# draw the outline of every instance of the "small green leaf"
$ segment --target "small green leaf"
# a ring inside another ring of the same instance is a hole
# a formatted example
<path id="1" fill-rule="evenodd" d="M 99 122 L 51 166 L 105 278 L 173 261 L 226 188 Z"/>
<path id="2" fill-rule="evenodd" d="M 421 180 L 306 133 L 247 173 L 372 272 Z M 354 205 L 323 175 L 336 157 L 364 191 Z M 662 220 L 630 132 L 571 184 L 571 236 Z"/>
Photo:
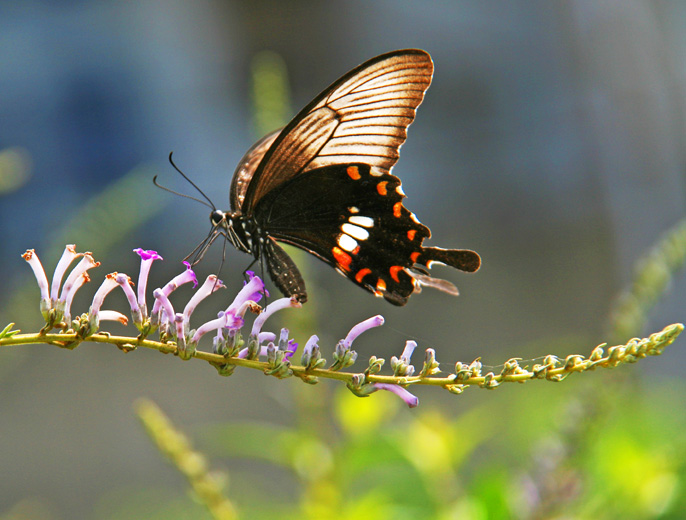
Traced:
<path id="1" fill-rule="evenodd" d="M 6 337 L 11 337 L 21 331 L 19 329 L 15 330 L 11 330 L 15 324 L 16 323 L 9 323 L 0 333 L 0 339 L 2 339 Z"/>

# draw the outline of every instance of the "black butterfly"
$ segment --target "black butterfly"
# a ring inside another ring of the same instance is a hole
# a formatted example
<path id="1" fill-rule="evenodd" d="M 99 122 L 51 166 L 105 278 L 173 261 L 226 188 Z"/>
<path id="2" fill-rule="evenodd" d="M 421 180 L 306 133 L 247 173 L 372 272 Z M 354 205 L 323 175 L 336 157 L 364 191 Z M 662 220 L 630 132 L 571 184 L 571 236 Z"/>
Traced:
<path id="1" fill-rule="evenodd" d="M 453 250 L 422 246 L 423 240 L 431 234 L 402 203 L 401 180 L 390 174 L 416 112 L 432 79 L 433 65 L 430 55 L 422 50 L 409 49 L 396 51 L 376 57 L 357 67 L 331 85 L 296 115 L 286 127 L 262 138 L 244 156 L 235 171 L 230 190 L 231 212 L 213 211 L 210 218 L 214 228 L 204 245 L 223 235 L 238 249 L 265 261 L 272 280 L 282 293 L 305 303 L 307 296 L 304 280 L 293 261 L 276 241 L 289 243 L 307 251 L 329 264 L 357 285 L 396 305 L 404 305 L 412 294 L 424 285 L 457 295 L 457 288 L 449 282 L 430 277 L 427 270 L 435 261 L 473 273 L 480 267 L 480 256 L 471 250 Z"/>

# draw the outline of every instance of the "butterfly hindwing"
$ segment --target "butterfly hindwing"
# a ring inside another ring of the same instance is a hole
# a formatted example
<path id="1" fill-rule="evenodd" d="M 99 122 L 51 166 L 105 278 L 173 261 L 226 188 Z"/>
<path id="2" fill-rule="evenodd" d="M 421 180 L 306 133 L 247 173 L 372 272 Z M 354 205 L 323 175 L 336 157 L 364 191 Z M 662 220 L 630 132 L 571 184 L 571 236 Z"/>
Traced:
<path id="1" fill-rule="evenodd" d="M 263 198 L 254 211 L 256 219 L 269 230 L 270 236 L 306 250 L 328 263 L 357 285 L 397 305 L 403 305 L 417 288 L 419 279 L 424 283 L 432 278 L 415 270 L 420 267 L 424 270 L 436 259 L 432 249 L 423 247 L 421 242 L 430 236 L 430 231 L 401 203 L 404 196 L 400 187 L 400 179 L 390 174 L 372 174 L 371 166 L 364 164 L 325 167 L 309 171 L 293 179 Z"/>

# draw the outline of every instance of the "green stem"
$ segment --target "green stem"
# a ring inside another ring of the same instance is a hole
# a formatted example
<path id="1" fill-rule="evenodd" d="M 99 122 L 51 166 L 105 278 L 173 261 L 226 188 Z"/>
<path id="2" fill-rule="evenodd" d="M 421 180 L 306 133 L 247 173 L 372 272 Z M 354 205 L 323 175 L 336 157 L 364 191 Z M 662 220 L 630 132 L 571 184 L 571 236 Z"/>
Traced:
<path id="1" fill-rule="evenodd" d="M 549 361 L 547 365 L 535 365 L 532 370 L 517 365 L 516 361 L 510 359 L 507 373 L 482 375 L 478 369 L 472 376 L 453 374 L 444 377 L 426 376 L 408 376 L 403 377 L 387 375 L 366 374 L 365 383 L 382 383 L 402 385 L 424 385 L 451 388 L 474 386 L 493 388 L 502 382 L 524 382 L 531 379 L 545 379 L 553 381 L 560 381 L 569 374 L 599 368 L 612 368 L 623 363 L 632 363 L 648 355 L 657 355 L 681 333 L 685 327 L 681 324 L 673 324 L 647 338 L 631 340 L 628 344 L 609 348 L 596 347 L 589 358 L 581 356 L 569 356 L 565 362 Z M 113 336 L 106 333 L 97 333 L 82 339 L 75 333 L 46 334 L 32 333 L 30 334 L 16 334 L 0 338 L 0 347 L 45 343 L 71 349 L 84 342 L 111 344 L 127 352 L 139 347 L 154 349 L 164 353 L 177 354 L 177 346 L 173 343 L 163 343 L 151 340 L 122 336 Z M 268 362 L 234 357 L 225 357 L 208 352 L 196 351 L 192 356 L 217 366 L 226 364 L 250 368 L 265 372 L 270 369 Z M 297 376 L 312 376 L 343 381 L 347 383 L 352 382 L 357 373 L 337 371 L 326 369 L 310 369 L 297 365 L 291 365 L 290 370 Z"/>

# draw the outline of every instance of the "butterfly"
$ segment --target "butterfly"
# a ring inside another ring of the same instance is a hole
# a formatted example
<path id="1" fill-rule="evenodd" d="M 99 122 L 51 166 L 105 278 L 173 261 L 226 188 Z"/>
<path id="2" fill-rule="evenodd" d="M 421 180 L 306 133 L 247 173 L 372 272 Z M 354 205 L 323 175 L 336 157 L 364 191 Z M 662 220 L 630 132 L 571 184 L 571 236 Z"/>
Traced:
<path id="1" fill-rule="evenodd" d="M 264 262 L 274 284 L 284 295 L 294 297 L 303 304 L 307 299 L 305 282 L 294 262 L 278 242 L 295 245 L 321 259 L 355 284 L 395 305 L 405 305 L 412 294 L 426 285 L 456 295 L 458 290 L 452 283 L 429 276 L 428 269 L 435 263 L 442 263 L 466 272 L 474 272 L 480 268 L 480 257 L 475 251 L 422 246 L 431 233 L 404 205 L 400 179 L 390 173 L 399 156 L 399 150 L 432 78 L 434 65 L 429 54 L 421 49 L 396 50 L 371 59 L 344 75 L 316 97 L 283 128 L 265 136 L 249 149 L 237 166 L 230 187 L 230 211 L 213 210 L 211 214 L 212 231 L 206 242 L 208 246 L 217 236 L 223 236 L 237 248 Z"/>

